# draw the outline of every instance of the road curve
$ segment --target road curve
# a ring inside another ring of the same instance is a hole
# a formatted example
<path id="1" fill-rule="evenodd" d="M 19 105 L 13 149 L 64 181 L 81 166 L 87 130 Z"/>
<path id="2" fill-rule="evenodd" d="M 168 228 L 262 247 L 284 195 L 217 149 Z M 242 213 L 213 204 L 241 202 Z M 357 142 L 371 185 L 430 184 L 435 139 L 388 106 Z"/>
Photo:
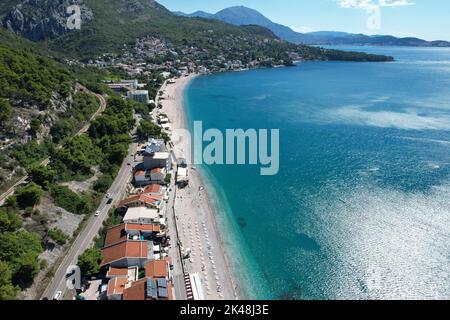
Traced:
<path id="1" fill-rule="evenodd" d="M 89 128 L 92 121 L 105 111 L 107 103 L 105 98 L 102 95 L 93 93 L 86 88 L 82 87 L 84 92 L 86 91 L 96 96 L 100 103 L 99 109 L 93 114 L 88 123 L 74 135 L 78 136 L 88 131 Z M 3 205 L 4 201 L 10 196 L 14 194 L 16 188 L 28 180 L 28 175 L 23 177 L 4 193 L 0 195 L 0 205 Z M 47 158 L 39 164 L 43 166 L 47 166 L 50 162 L 50 158 Z M 62 148 L 59 145 L 58 148 Z"/>

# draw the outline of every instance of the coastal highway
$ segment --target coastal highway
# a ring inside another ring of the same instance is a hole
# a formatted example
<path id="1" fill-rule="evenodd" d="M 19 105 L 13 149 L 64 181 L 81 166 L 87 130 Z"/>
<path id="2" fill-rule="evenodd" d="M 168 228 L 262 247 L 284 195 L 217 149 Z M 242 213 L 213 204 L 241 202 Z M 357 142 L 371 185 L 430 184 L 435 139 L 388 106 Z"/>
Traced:
<path id="1" fill-rule="evenodd" d="M 108 211 L 112 208 L 114 204 L 122 198 L 126 190 L 127 183 L 131 180 L 132 172 L 132 165 L 128 165 L 128 163 L 134 164 L 132 156 L 136 153 L 138 144 L 133 142 L 128 151 L 127 157 L 125 159 L 117 176 L 109 190 L 107 191 L 114 200 L 112 204 L 107 204 L 107 198 L 103 199 L 98 209 L 100 212 L 99 216 L 92 215 L 88 220 L 85 227 L 75 240 L 70 249 L 59 266 L 51 282 L 46 289 L 42 297 L 47 297 L 50 301 L 58 291 L 63 292 L 63 298 L 67 288 L 66 285 L 66 273 L 69 267 L 77 264 L 78 256 L 93 244 L 93 241 L 98 234 L 102 226 L 103 221 L 107 219 L 108 215 Z"/>
<path id="2" fill-rule="evenodd" d="M 86 88 L 82 87 L 82 91 L 88 92 L 96 96 L 100 103 L 99 109 L 94 113 L 88 123 L 81 128 L 76 134 L 76 136 L 80 135 L 88 131 L 91 122 L 97 117 L 105 111 L 107 103 L 105 98 L 102 95 L 91 92 Z M 16 188 L 24 183 L 28 180 L 28 174 L 20 179 L 11 187 L 7 191 L 0 195 L 0 205 L 3 205 L 4 201 L 10 196 L 14 194 Z M 48 157 L 39 164 L 43 166 L 47 166 L 50 162 L 50 160 Z M 63 146 L 58 146 L 59 149 Z"/>

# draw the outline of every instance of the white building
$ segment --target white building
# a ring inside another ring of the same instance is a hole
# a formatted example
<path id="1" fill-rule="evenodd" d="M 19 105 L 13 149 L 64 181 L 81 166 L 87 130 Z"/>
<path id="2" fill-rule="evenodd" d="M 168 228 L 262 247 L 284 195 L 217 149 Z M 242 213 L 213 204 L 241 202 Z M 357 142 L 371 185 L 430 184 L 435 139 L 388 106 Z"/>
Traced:
<path id="1" fill-rule="evenodd" d="M 129 92 L 127 98 L 133 100 L 136 102 L 141 103 L 148 104 L 150 100 L 149 98 L 149 94 L 148 90 L 136 90 Z"/>
<path id="2" fill-rule="evenodd" d="M 158 210 L 144 207 L 131 207 L 133 208 L 128 208 L 123 220 L 124 223 L 130 223 L 151 224 L 160 224 L 162 216 Z"/>

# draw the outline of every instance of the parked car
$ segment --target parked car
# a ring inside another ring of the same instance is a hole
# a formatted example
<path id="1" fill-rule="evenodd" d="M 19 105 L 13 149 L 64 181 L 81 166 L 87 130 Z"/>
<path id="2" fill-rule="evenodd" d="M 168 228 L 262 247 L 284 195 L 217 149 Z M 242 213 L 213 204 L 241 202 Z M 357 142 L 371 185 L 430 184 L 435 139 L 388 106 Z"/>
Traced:
<path id="1" fill-rule="evenodd" d="M 100 215 L 100 211 L 98 209 L 95 213 L 95 216 L 99 216 Z"/>
<path id="2" fill-rule="evenodd" d="M 107 204 L 111 204 L 113 200 L 114 199 L 110 198 L 107 200 Z"/>

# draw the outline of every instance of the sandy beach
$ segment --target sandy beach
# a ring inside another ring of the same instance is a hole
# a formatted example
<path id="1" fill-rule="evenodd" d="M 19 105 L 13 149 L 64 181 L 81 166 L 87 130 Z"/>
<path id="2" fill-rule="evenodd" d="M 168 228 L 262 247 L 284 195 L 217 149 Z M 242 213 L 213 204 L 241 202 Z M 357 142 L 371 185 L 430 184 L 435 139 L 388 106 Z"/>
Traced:
<path id="1" fill-rule="evenodd" d="M 196 274 L 200 276 L 204 299 L 209 300 L 220 300 L 224 299 L 231 300 L 242 298 L 237 282 L 226 254 L 215 216 L 215 210 L 200 174 L 195 167 L 189 166 L 189 185 L 184 188 L 177 188 L 174 207 L 179 239 L 184 250 L 191 250 L 190 258 L 185 260 L 185 270 L 191 274 Z M 161 113 L 166 114 L 170 121 L 172 129 L 187 129 L 187 125 L 184 107 L 184 91 L 188 85 L 196 76 L 192 76 L 177 78 L 175 83 L 166 84 L 160 89 L 164 92 L 163 99 L 158 100 L 162 105 Z M 190 159 L 190 149 L 186 139 L 177 139 L 174 135 L 173 150 L 177 158 Z"/>

